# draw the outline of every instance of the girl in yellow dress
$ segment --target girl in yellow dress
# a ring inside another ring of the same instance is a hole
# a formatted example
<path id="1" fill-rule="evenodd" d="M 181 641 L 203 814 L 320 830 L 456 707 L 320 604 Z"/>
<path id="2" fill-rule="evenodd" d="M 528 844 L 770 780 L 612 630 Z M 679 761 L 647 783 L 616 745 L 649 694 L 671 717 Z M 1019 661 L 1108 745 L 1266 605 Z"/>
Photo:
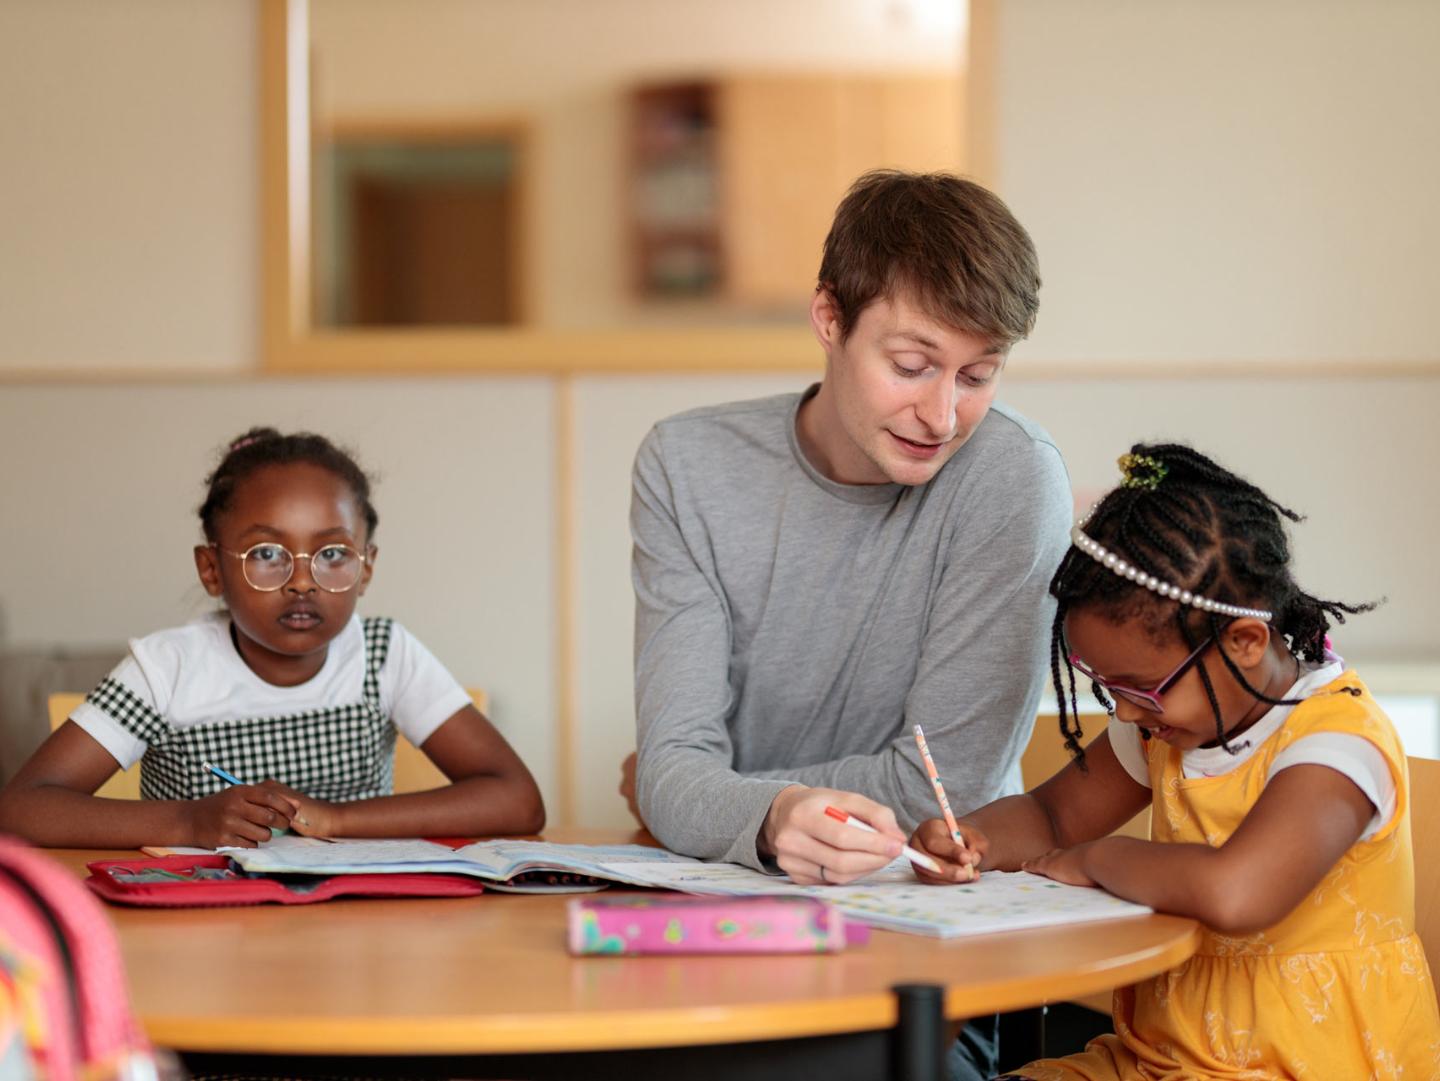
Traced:
<path id="1" fill-rule="evenodd" d="M 1058 604 L 1052 639 L 1052 667 L 1071 764 L 1028 794 L 995 801 L 960 820 L 961 847 L 938 819 L 921 824 L 911 842 L 946 864 L 934 881 L 965 881 L 972 871 L 1024 869 L 1194 918 L 1204 924 L 1202 944 L 1187 963 L 1114 995 L 1114 1030 L 1072 1057 L 1037 1061 L 1007 1076 L 1041 1081 L 1225 1079 L 1430 1079 L 1440 1077 L 1440 1024 L 1434 987 L 1415 928 L 1407 769 L 1399 737 L 1358 676 L 1326 647 L 1329 622 L 1368 608 L 1314 598 L 1295 585 L 1282 518 L 1299 519 L 1255 487 L 1188 447 L 1137 446 L 1120 460 L 1125 477 L 1072 532 L 1072 544 L 1050 585 Z M 1117 722 L 1082 750 L 1074 698 L 1078 671 Z M 1148 804 L 1152 841 L 1109 835 Z"/>

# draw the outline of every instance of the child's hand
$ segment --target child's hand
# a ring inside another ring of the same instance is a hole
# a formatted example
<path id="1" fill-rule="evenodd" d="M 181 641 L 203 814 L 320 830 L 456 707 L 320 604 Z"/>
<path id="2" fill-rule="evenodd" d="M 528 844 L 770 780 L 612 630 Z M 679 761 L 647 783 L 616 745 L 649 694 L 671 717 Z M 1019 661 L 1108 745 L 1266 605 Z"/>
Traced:
<path id="1" fill-rule="evenodd" d="M 233 785 L 213 795 L 184 803 L 184 809 L 192 838 L 197 845 L 208 848 L 233 847 L 254 847 L 271 837 L 271 830 L 289 828 L 296 806 L 273 781 L 258 785 Z"/>
<path id="2" fill-rule="evenodd" d="M 910 839 L 911 846 L 934 857 L 942 866 L 943 874 L 937 875 L 917 865 L 912 868 L 919 879 L 930 884 L 949 884 L 971 881 L 978 877 L 981 863 L 988 850 L 988 839 L 982 831 L 972 825 L 961 823 L 959 828 L 965 842 L 963 846 L 954 841 L 945 822 L 939 819 L 932 819 L 921 823 Z"/>
<path id="3" fill-rule="evenodd" d="M 339 834 L 338 810 L 334 804 L 313 799 L 300 792 L 273 780 L 267 780 L 264 784 L 269 785 L 292 805 L 293 813 L 289 827 L 295 832 L 306 836 L 333 837 Z"/>
<path id="4" fill-rule="evenodd" d="M 1064 849 L 1054 849 L 1042 856 L 1022 862 L 1021 870 L 1042 875 L 1067 884 L 1092 887 L 1098 884 L 1084 871 L 1085 853 L 1092 841 Z"/>

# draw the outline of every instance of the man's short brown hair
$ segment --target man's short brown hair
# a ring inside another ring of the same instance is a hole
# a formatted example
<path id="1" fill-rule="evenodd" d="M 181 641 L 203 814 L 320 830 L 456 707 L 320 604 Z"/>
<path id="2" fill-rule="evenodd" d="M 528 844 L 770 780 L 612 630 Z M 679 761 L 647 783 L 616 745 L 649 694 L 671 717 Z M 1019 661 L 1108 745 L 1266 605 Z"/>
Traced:
<path id="1" fill-rule="evenodd" d="M 997 195 L 972 182 L 947 173 L 919 174 L 880 169 L 861 175 L 841 201 L 824 246 L 818 286 L 831 294 L 839 320 L 842 339 L 850 333 L 864 308 L 878 298 L 906 295 L 927 314 L 951 326 L 1007 347 L 1028 335 L 1035 323 L 1040 282 L 1036 252 L 1028 234 Z"/>

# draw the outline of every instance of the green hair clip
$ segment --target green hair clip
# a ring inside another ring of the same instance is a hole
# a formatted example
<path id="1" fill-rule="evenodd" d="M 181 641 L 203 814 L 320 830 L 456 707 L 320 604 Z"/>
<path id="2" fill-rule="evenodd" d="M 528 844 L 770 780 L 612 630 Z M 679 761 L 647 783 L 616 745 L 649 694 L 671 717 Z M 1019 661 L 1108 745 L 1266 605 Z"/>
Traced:
<path id="1" fill-rule="evenodd" d="M 1146 455 L 1128 453 L 1119 457 L 1117 461 L 1123 475 L 1121 483 L 1122 487 L 1154 490 L 1168 473 L 1168 466 L 1158 458 Z"/>

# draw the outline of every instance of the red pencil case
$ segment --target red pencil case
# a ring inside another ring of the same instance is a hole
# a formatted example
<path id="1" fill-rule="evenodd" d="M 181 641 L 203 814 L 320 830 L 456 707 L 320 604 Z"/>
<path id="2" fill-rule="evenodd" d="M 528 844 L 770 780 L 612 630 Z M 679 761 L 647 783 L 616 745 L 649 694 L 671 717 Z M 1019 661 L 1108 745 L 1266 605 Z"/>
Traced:
<path id="1" fill-rule="evenodd" d="M 484 892 L 483 883 L 471 876 L 427 873 L 266 876 L 251 876 L 236 868 L 227 856 L 216 854 L 104 860 L 89 863 L 90 876 L 84 882 L 104 900 L 117 904 L 169 907 L 237 906 L 263 903 L 308 904 L 343 896 L 395 897 L 400 896 L 431 897 L 473 896 Z"/>

